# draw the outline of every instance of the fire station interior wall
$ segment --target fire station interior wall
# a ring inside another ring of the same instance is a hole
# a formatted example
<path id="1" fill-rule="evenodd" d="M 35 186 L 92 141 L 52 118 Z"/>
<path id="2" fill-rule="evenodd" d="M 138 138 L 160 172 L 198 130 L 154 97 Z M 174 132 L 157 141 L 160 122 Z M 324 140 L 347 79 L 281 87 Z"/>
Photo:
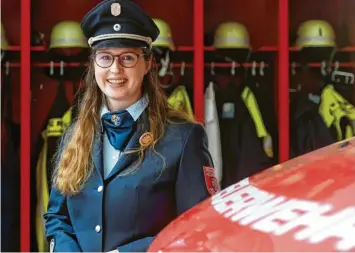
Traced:
<path id="1" fill-rule="evenodd" d="M 205 0 L 204 20 L 205 24 L 205 33 L 212 33 L 219 23 L 229 20 L 242 22 L 246 25 L 250 34 L 253 48 L 258 48 L 264 46 L 277 46 L 278 40 L 278 0 Z M 348 39 L 343 46 L 355 45 L 355 16 L 353 12 L 355 1 L 351 0 L 290 0 L 290 44 L 293 45 L 297 29 L 300 23 L 306 20 L 319 18 L 327 20 L 334 28 L 337 34 L 344 32 L 344 24 Z M 164 19 L 170 24 L 176 46 L 193 46 L 193 0 L 170 1 L 162 0 L 134 0 L 140 5 L 153 17 Z M 43 33 L 48 44 L 51 30 L 57 22 L 64 20 L 73 20 L 80 21 L 84 14 L 101 0 L 63 0 L 59 1 L 37 0 L 31 0 L 32 10 L 32 28 Z M 47 77 L 42 68 L 32 68 L 31 79 L 28 83 L 32 90 L 31 115 L 31 127 L 32 147 L 36 142 L 55 96 L 59 81 Z M 6 30 L 6 34 L 10 45 L 20 45 L 20 14 L 21 4 L 20 0 L 5 0 L 1 2 L 2 20 Z M 13 118 L 16 122 L 20 122 L 20 68 L 11 68 L 14 113 Z M 73 97 L 73 91 L 70 83 L 66 83 L 67 97 L 71 101 Z"/>

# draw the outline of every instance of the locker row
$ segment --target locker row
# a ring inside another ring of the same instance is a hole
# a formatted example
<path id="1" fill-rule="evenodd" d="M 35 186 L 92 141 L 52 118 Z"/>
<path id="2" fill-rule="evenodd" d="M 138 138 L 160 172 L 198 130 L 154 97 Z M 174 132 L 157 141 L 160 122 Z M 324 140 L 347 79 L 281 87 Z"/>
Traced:
<path id="1" fill-rule="evenodd" d="M 216 142 L 214 133 L 219 130 L 220 136 L 220 151 L 213 149 L 215 164 L 219 166 L 220 184 L 224 187 L 238 178 L 324 145 L 351 136 L 353 132 L 352 124 L 354 95 L 353 86 L 355 32 L 352 0 L 323 0 L 303 1 L 263 0 L 245 1 L 189 0 L 175 1 L 153 0 L 134 0 L 153 16 L 169 26 L 172 37 L 170 44 L 162 45 L 156 51 L 157 67 L 164 88 L 169 96 L 180 86 L 188 95 L 194 116 L 207 127 L 211 141 Z M 43 142 L 42 131 L 47 126 L 49 113 L 60 87 L 65 87 L 67 106 L 73 103 L 75 91 L 79 89 L 81 76 L 85 69 L 88 53 L 83 50 L 48 50 L 51 44 L 51 34 L 54 27 L 62 21 L 79 21 L 86 12 L 101 0 L 63 0 L 60 4 L 42 0 L 13 0 L 1 2 L 3 13 L 1 22 L 5 30 L 0 36 L 6 35 L 8 49 L 2 56 L 3 83 L 11 83 L 12 101 L 6 103 L 12 105 L 10 117 L 14 148 L 18 152 L 14 161 L 21 162 L 21 181 L 14 184 L 22 186 L 20 195 L 18 187 L 11 199 L 21 199 L 21 249 L 30 252 L 29 237 L 31 233 L 31 250 L 37 250 L 37 233 L 30 232 L 30 223 L 36 215 L 30 211 L 36 203 L 36 194 L 29 196 L 30 184 L 36 181 L 30 174 L 38 160 L 38 145 Z M 235 26 L 234 49 L 216 48 L 214 44 L 218 27 L 227 22 Z M 259 159 L 250 162 L 250 149 L 256 150 Z M 254 120 L 255 107 L 259 109 L 262 120 Z M 230 153 L 225 150 L 238 150 L 238 160 Z M 266 131 L 259 130 L 260 122 L 264 123 Z M 250 169 L 244 170 L 240 168 L 249 162 Z M 214 107 L 217 113 L 212 117 L 209 113 Z M 210 105 L 215 94 L 215 107 Z M 9 205 L 9 211 L 19 209 Z M 315 37 L 308 41 L 307 34 Z M 306 28 L 302 31 L 301 24 L 306 24 Z M 306 23 L 316 19 L 318 23 Z M 212 143 L 209 147 L 219 147 Z M 13 226 L 19 223 L 7 223 Z M 31 229 L 36 228 L 32 222 Z"/>

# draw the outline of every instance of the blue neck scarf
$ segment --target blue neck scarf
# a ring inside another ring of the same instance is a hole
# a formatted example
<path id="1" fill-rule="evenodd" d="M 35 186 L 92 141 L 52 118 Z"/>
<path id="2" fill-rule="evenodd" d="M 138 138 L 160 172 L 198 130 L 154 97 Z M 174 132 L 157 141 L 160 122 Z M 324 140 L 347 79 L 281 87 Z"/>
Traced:
<path id="1" fill-rule="evenodd" d="M 130 137 L 134 130 L 135 125 L 135 121 L 127 110 L 123 110 L 121 111 L 115 111 L 106 113 L 101 117 L 102 121 L 104 130 L 105 130 L 109 140 L 110 144 L 117 150 L 123 151 L 128 142 Z"/>

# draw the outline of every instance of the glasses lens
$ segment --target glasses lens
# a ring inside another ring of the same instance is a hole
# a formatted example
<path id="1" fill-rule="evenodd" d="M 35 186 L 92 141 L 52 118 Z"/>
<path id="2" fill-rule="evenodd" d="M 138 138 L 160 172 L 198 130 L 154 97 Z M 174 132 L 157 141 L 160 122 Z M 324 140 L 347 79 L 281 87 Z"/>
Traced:
<path id="1" fill-rule="evenodd" d="M 107 53 L 99 53 L 95 55 L 95 60 L 98 66 L 103 67 L 103 68 L 111 66 L 113 61 L 113 56 Z"/>
<path id="2" fill-rule="evenodd" d="M 133 67 L 135 66 L 138 60 L 138 56 L 136 54 L 130 53 L 125 53 L 119 56 L 119 60 L 121 65 L 128 68 Z"/>

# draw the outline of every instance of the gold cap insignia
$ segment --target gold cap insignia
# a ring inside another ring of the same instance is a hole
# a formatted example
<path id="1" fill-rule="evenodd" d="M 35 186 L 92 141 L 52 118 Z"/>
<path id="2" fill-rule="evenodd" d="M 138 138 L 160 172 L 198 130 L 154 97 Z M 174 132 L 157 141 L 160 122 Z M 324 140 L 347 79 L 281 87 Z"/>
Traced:
<path id="1" fill-rule="evenodd" d="M 147 132 L 143 134 L 142 135 L 139 140 L 140 145 L 143 146 L 148 146 L 153 140 L 153 134 L 151 132 Z"/>
<path id="2" fill-rule="evenodd" d="M 118 3 L 115 3 L 111 4 L 111 14 L 114 16 L 119 16 L 121 12 L 121 5 Z"/>

